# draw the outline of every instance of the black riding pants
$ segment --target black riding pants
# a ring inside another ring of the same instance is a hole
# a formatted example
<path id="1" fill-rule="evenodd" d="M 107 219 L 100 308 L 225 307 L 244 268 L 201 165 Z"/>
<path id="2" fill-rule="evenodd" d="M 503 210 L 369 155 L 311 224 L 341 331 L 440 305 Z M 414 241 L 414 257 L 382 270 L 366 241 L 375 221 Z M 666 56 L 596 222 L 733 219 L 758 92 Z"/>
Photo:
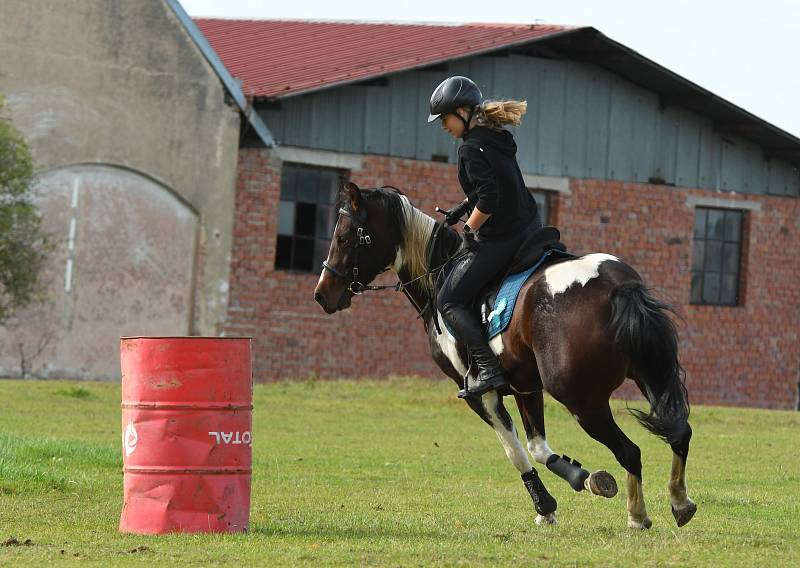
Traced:
<path id="1" fill-rule="evenodd" d="M 479 241 L 476 250 L 466 255 L 463 259 L 459 260 L 446 278 L 437 297 L 437 307 L 440 312 L 444 312 L 444 308 L 449 305 L 456 304 L 469 307 L 477 295 L 490 281 L 507 268 L 516 252 L 523 242 L 537 226 L 531 226 L 530 230 L 501 241 Z"/>

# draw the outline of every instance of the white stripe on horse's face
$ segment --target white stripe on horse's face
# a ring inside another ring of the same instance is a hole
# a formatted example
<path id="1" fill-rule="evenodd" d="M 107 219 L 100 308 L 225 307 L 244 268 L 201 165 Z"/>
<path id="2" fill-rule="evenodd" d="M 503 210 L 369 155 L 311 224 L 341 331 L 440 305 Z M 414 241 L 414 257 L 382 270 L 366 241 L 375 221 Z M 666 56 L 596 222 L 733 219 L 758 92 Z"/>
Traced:
<path id="1" fill-rule="evenodd" d="M 545 269 L 544 278 L 551 296 L 564 292 L 576 282 L 583 286 L 590 280 L 599 276 L 599 266 L 606 261 L 618 261 L 617 257 L 602 253 L 592 253 L 578 259 L 563 262 Z"/>

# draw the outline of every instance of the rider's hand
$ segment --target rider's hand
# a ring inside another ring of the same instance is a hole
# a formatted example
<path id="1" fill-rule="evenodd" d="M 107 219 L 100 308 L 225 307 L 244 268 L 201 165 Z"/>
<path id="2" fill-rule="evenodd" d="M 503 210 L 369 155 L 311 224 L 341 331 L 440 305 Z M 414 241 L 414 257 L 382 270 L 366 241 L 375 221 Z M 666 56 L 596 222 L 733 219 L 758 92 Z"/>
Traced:
<path id="1" fill-rule="evenodd" d="M 476 240 L 475 234 L 468 225 L 465 224 L 463 229 L 462 236 L 462 250 L 473 251 L 477 249 L 478 244 Z"/>
<path id="2" fill-rule="evenodd" d="M 470 206 L 469 202 L 466 200 L 454 207 L 444 212 L 445 216 L 445 222 L 450 226 L 456 224 L 464 214 L 468 212 Z"/>

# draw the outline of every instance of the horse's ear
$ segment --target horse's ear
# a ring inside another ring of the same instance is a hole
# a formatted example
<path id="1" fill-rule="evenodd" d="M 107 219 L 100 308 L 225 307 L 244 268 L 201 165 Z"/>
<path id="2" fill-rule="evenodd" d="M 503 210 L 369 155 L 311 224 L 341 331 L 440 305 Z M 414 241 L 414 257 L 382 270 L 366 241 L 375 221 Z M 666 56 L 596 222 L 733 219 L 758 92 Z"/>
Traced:
<path id="1" fill-rule="evenodd" d="M 356 184 L 350 181 L 347 181 L 342 178 L 342 186 L 341 193 L 342 197 L 348 201 L 353 212 L 358 212 L 361 206 L 361 190 Z"/>

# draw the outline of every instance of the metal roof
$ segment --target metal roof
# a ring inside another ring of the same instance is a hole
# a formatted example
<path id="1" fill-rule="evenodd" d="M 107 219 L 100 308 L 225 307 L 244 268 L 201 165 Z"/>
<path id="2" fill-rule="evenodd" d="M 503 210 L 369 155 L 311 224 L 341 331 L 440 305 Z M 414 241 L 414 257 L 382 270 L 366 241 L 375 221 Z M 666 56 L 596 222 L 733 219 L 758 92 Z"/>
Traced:
<path id="1" fill-rule="evenodd" d="M 242 81 L 245 94 L 257 98 L 277 98 L 382 76 L 389 73 L 427 66 L 453 59 L 510 47 L 575 29 L 567 26 L 472 24 L 445 25 L 268 20 L 195 19 L 197 24 L 233 75 Z"/>
<path id="2" fill-rule="evenodd" d="M 195 19 L 197 24 L 232 75 L 241 81 L 244 94 L 255 99 L 270 100 L 381 77 L 391 73 L 440 64 L 456 59 L 503 50 L 546 58 L 581 61 L 602 67 L 660 95 L 662 103 L 681 106 L 712 119 L 716 130 L 740 135 L 763 147 L 768 157 L 777 157 L 800 167 L 800 139 L 690 81 L 606 36 L 594 28 L 551 25 L 483 24 L 415 24 L 274 20 Z"/>

